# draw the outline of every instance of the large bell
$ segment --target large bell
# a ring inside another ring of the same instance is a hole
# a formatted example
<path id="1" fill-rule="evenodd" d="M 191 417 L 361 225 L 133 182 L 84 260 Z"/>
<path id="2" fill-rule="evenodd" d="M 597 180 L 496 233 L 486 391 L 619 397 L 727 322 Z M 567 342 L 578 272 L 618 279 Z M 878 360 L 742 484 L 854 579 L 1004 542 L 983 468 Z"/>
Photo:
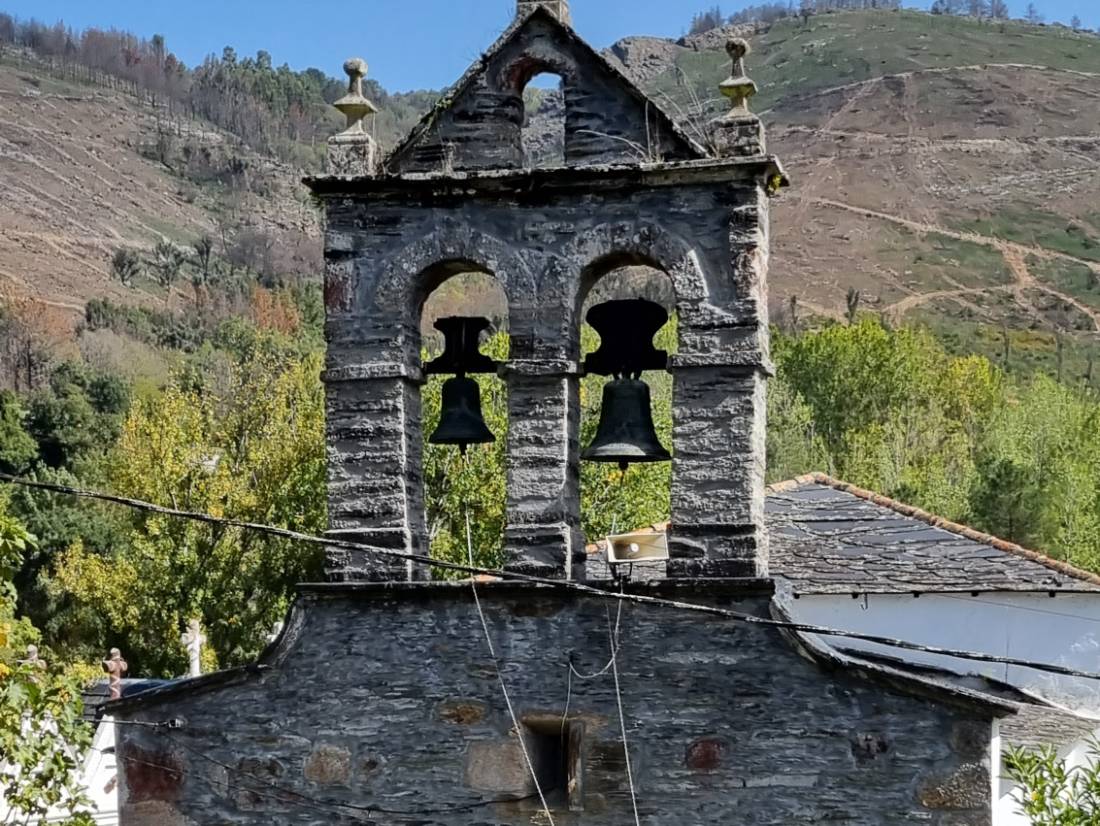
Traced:
<path id="1" fill-rule="evenodd" d="M 476 381 L 467 377 L 456 377 L 448 380 L 443 384 L 441 405 L 442 411 L 439 425 L 429 439 L 430 444 L 443 445 L 457 445 L 464 454 L 468 445 L 491 443 L 495 441 L 495 437 L 488 427 L 483 417 L 481 405 L 480 388 Z"/>
<path id="2" fill-rule="evenodd" d="M 653 423 L 650 388 L 643 380 L 626 378 L 610 381 L 605 385 L 600 420 L 593 443 L 581 454 L 584 460 L 619 464 L 624 470 L 629 464 L 671 461 L 671 455 L 660 442 Z"/>

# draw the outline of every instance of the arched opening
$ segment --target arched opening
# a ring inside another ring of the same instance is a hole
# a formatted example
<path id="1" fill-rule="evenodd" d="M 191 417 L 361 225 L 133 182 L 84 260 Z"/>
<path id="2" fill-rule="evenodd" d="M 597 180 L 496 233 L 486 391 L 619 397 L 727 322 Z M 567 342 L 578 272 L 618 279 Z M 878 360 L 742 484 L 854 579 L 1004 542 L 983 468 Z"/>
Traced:
<path id="1" fill-rule="evenodd" d="M 614 532 L 627 532 L 669 522 L 672 464 L 667 461 L 632 464 L 624 471 L 618 464 L 581 461 L 581 509 L 582 527 L 588 542 L 596 541 Z M 585 272 L 580 299 L 581 323 L 576 349 L 582 363 L 602 346 L 601 335 L 586 322 L 592 308 L 610 301 L 645 299 L 661 306 L 668 313 L 668 320 L 652 339 L 654 347 L 673 356 L 678 347 L 675 291 L 669 275 L 654 262 L 637 255 L 625 253 L 603 258 Z M 641 412 L 652 416 L 653 427 L 660 445 L 671 452 L 673 431 L 672 413 L 673 379 L 668 369 L 644 371 L 639 378 L 649 387 L 650 408 Z M 605 387 L 611 379 L 602 375 L 586 374 L 581 383 L 581 426 L 580 447 L 583 453 L 597 437 L 604 412 Z M 629 326 L 631 319 L 627 317 L 622 320 Z"/>
<path id="2" fill-rule="evenodd" d="M 497 278 L 472 262 L 460 261 L 437 265 L 424 275 L 425 294 L 421 314 L 421 356 L 427 374 L 421 392 L 422 479 L 427 533 L 433 558 L 464 564 L 468 562 L 467 527 L 476 565 L 494 569 L 501 566 L 506 496 L 506 450 L 508 423 L 507 387 L 484 358 L 467 374 L 459 364 L 440 358 L 453 351 L 440 328 L 456 327 L 449 319 L 484 318 L 489 324 L 471 326 L 478 341 L 476 351 L 493 362 L 502 363 L 509 359 L 508 308 L 506 293 Z M 493 441 L 475 437 L 468 446 L 458 447 L 454 440 L 456 432 L 466 434 L 471 412 L 479 414 Z M 477 386 L 466 384 L 465 396 L 446 384 L 460 375 Z M 435 569 L 434 578 L 454 578 L 459 575 Z"/>
<path id="3" fill-rule="evenodd" d="M 565 84 L 561 75 L 548 71 L 543 71 L 533 76 L 523 89 L 524 122 L 522 129 L 522 147 L 525 169 L 562 167 L 565 162 Z"/>

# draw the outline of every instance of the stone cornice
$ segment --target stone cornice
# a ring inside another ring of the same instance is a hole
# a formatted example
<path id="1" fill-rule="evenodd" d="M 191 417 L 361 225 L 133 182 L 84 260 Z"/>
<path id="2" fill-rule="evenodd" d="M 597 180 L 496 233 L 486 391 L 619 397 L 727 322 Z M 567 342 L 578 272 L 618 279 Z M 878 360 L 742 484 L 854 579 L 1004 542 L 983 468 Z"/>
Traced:
<path id="1" fill-rule="evenodd" d="M 416 173 L 362 177 L 331 175 L 307 177 L 303 181 L 317 197 L 324 198 L 370 196 L 375 199 L 400 201 L 409 199 L 440 198 L 475 198 L 479 196 L 531 197 L 547 193 L 609 191 L 696 185 L 733 184 L 751 184 L 773 189 L 787 184 L 787 176 L 777 158 L 771 154 L 721 160 L 709 159 L 666 163 L 582 166 L 524 170 L 520 169 L 442 173 Z"/>

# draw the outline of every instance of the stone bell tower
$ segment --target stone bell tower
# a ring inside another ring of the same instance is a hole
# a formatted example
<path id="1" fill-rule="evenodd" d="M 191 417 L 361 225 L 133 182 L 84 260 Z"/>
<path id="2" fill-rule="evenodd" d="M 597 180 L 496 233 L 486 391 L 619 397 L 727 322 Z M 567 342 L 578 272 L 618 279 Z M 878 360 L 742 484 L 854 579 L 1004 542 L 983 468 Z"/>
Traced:
<path id="1" fill-rule="evenodd" d="M 600 277 L 625 266 L 643 265 L 666 273 L 675 289 L 679 344 L 677 354 L 645 369 L 667 369 L 673 376 L 673 457 L 669 576 L 752 577 L 768 573 L 764 525 L 765 387 L 770 370 L 765 285 L 768 256 L 768 199 L 786 181 L 778 161 L 766 154 L 759 121 L 746 104 L 756 86 L 744 76 L 744 44 L 730 45 L 733 70 L 723 89 L 734 104 L 730 114 L 715 121 L 707 149 L 569 28 L 567 2 L 519 3 L 520 17 L 406 138 L 377 163 L 373 140 L 360 122 L 375 110 L 360 92 L 365 63 L 349 61 L 350 95 L 339 103 L 350 123 L 332 142 L 330 174 L 307 181 L 325 207 L 329 508 L 332 536 L 372 546 L 424 554 L 429 550 L 425 520 L 420 391 L 427 367 L 421 362 L 421 309 L 428 294 L 455 273 L 478 271 L 496 278 L 507 297 L 511 356 L 495 368 L 508 386 L 509 432 L 494 434 L 507 445 L 506 564 L 510 570 L 564 578 L 582 576 L 586 541 L 580 530 L 580 377 L 593 366 L 582 358 L 580 336 L 584 299 Z M 561 75 L 564 104 L 564 164 L 531 170 L 523 157 L 524 85 L 544 70 Z M 427 574 L 417 566 L 397 566 L 356 550 L 332 550 L 327 574 L 339 581 L 417 579 Z M 453 398 L 475 402 L 465 381 Z M 647 398 L 643 388 L 633 386 L 631 399 Z"/>

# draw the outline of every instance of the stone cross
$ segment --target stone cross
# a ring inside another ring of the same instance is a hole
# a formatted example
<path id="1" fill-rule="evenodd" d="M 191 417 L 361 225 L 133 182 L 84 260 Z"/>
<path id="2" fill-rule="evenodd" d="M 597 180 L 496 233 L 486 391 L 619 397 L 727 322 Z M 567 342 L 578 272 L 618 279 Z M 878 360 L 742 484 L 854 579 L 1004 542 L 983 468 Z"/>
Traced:
<path id="1" fill-rule="evenodd" d="M 207 639 L 202 632 L 200 621 L 193 618 L 189 623 L 187 631 L 181 635 L 180 641 L 187 649 L 189 661 L 188 677 L 194 678 L 202 675 L 201 655 L 203 646 Z"/>
<path id="2" fill-rule="evenodd" d="M 122 678 L 128 671 L 128 665 L 122 657 L 119 648 L 111 648 L 109 658 L 103 661 L 103 668 L 108 673 L 109 700 L 115 700 L 120 699 L 122 695 Z"/>

